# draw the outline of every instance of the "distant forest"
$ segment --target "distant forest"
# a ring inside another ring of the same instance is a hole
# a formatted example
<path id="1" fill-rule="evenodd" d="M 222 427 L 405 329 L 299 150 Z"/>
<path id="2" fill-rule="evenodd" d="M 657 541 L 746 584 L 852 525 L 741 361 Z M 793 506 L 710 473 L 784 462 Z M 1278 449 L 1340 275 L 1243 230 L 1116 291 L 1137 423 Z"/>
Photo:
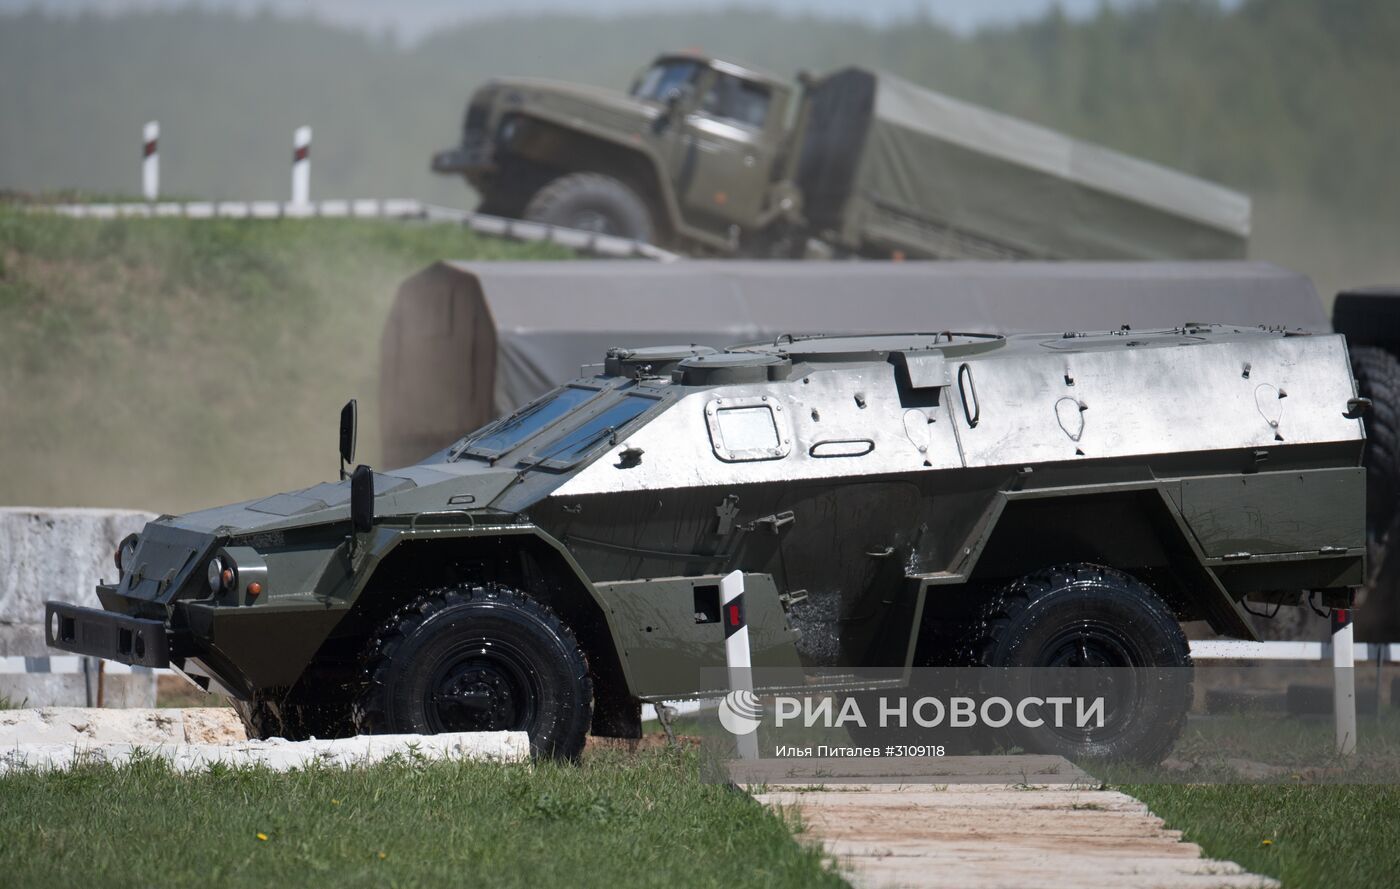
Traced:
<path id="1" fill-rule="evenodd" d="M 1322 286 L 1400 280 L 1400 4 L 1390 0 L 1246 0 L 1227 12 L 1211 0 L 1160 0 L 1075 21 L 1053 13 L 1035 22 L 959 36 L 927 19 L 882 27 L 734 10 L 701 14 L 598 18 L 558 15 L 490 20 L 437 33 L 414 45 L 269 13 L 247 18 L 195 10 L 53 19 L 37 12 L 0 18 L 0 189 L 34 192 L 76 188 L 109 195 L 137 191 L 140 125 L 149 118 L 161 120 L 163 179 L 166 192 L 213 198 L 281 197 L 286 193 L 292 128 L 301 122 L 314 125 L 313 197 L 407 196 L 467 207 L 473 200 L 462 183 L 428 174 L 428 155 L 455 142 L 469 92 L 491 75 L 532 75 L 623 87 L 657 49 L 696 47 L 788 75 L 804 68 L 819 72 L 850 64 L 877 66 L 927 86 L 1245 190 L 1256 199 L 1255 254 L 1312 272 Z"/>

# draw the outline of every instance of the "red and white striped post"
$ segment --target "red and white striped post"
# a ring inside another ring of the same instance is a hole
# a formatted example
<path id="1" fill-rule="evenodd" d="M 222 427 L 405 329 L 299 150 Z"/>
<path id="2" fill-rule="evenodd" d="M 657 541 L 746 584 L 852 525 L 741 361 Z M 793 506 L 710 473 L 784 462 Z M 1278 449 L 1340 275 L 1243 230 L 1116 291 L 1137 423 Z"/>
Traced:
<path id="1" fill-rule="evenodd" d="M 312 127 L 303 125 L 296 128 L 294 135 L 294 146 L 291 185 L 291 204 L 300 206 L 310 204 L 309 184 L 310 180 L 310 150 L 312 135 Z"/>
<path id="2" fill-rule="evenodd" d="M 731 695 L 737 692 L 744 692 L 751 698 L 753 689 L 751 654 L 744 598 L 744 574 L 736 570 L 722 578 L 720 584 L 721 611 L 725 637 L 725 649 Z M 758 740 L 756 730 L 736 736 L 738 754 L 744 759 L 758 759 Z"/>
<path id="3" fill-rule="evenodd" d="M 1331 613 L 1332 645 L 1334 673 L 1334 713 L 1336 729 L 1336 750 L 1339 755 L 1349 755 L 1355 752 L 1357 727 L 1355 691 L 1353 628 L 1350 609 L 1333 609 Z"/>
<path id="4" fill-rule="evenodd" d="M 143 135 L 142 190 L 144 198 L 147 202 L 154 202 L 158 199 L 159 191 L 159 161 L 158 148 L 159 126 L 158 121 L 151 121 L 144 124 Z"/>

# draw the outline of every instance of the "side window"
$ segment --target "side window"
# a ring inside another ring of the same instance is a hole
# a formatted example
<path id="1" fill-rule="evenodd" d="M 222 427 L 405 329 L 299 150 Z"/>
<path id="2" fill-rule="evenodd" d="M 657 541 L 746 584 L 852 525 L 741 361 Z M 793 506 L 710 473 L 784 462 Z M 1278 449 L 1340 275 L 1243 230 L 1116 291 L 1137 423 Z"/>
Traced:
<path id="1" fill-rule="evenodd" d="M 691 85 L 700 69 L 698 62 L 680 60 L 654 65 L 634 84 L 631 92 L 634 97 L 662 102 L 667 101 L 672 90 L 684 90 Z"/>
<path id="2" fill-rule="evenodd" d="M 770 91 L 767 86 L 742 79 L 726 73 L 717 72 L 711 86 L 707 91 L 702 104 L 703 111 L 715 117 L 757 129 L 762 129 L 765 123 L 771 98 Z"/>
<path id="3" fill-rule="evenodd" d="M 781 403 L 762 397 L 715 399 L 706 404 L 705 411 L 712 447 L 717 458 L 726 462 L 738 462 L 779 459 L 789 454 L 791 437 Z"/>

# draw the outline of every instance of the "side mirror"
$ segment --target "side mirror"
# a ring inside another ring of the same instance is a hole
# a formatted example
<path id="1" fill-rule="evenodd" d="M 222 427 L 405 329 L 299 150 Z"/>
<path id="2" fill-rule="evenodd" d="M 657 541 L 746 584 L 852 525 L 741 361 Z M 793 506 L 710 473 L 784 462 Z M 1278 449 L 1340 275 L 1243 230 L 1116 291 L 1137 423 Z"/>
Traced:
<path id="1" fill-rule="evenodd" d="M 366 533 L 372 530 L 374 518 L 374 479 L 372 470 L 367 466 L 359 464 L 351 475 L 351 491 L 350 506 L 352 526 L 356 533 Z"/>
<path id="2" fill-rule="evenodd" d="M 356 399 L 351 399 L 343 406 L 340 416 L 339 435 L 340 477 L 343 481 L 348 476 L 344 465 L 353 461 L 356 449 L 357 437 L 357 403 Z"/>

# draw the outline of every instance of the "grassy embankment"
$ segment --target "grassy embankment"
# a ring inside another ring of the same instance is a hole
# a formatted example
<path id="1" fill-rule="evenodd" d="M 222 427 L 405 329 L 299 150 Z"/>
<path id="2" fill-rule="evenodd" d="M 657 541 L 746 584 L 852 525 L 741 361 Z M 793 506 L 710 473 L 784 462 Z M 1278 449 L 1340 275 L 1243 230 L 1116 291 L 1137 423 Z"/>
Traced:
<path id="1" fill-rule="evenodd" d="M 0 504 L 127 507 L 174 513 L 300 487 L 334 476 L 337 415 L 349 396 L 361 399 L 360 461 L 374 464 L 378 455 L 377 378 L 379 334 L 399 281 L 441 258 L 504 259 L 567 258 L 562 249 L 478 238 L 456 226 L 366 221 L 294 220 L 76 220 L 31 214 L 0 204 L 0 466 Z"/>
<path id="2" fill-rule="evenodd" d="M 87 767 L 68 774 L 0 776 L 0 871 L 5 885 L 20 887 L 275 886 L 435 886 L 512 887 L 560 886 L 815 887 L 844 885 L 819 853 L 792 838 L 801 825 L 771 813 L 737 790 L 699 782 L 693 755 L 670 750 L 634 755 L 605 750 L 588 756 L 581 767 L 551 764 L 501 766 L 481 763 L 391 764 L 372 768 L 279 774 L 258 770 L 223 770 L 181 777 L 150 761 L 122 769 Z"/>

